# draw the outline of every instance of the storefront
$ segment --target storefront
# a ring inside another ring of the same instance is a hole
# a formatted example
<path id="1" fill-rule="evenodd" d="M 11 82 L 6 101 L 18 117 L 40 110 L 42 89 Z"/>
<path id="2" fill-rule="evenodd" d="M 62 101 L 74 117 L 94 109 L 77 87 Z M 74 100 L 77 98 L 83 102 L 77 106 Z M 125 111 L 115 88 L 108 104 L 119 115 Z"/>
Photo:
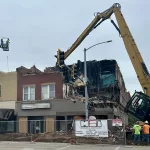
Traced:
<path id="1" fill-rule="evenodd" d="M 84 117 L 85 113 L 84 112 L 84 103 L 79 102 L 73 103 L 72 101 L 64 99 L 54 99 L 52 100 L 43 101 L 26 102 L 22 102 L 20 101 L 16 102 L 16 107 L 17 119 L 19 123 L 18 130 L 18 132 L 23 133 L 39 133 L 50 132 L 52 133 L 56 131 L 62 131 L 69 130 L 71 126 L 71 123 L 75 115 L 76 116 L 80 116 Z M 112 117 L 113 111 L 113 109 L 109 108 L 102 108 L 104 109 L 99 108 L 98 111 L 94 112 L 90 115 L 104 116 L 104 115 L 108 118 Z"/>
<path id="2" fill-rule="evenodd" d="M 49 101 L 34 101 L 30 102 L 16 102 L 16 109 L 18 125 L 18 132 L 23 133 L 39 133 L 50 132 L 54 132 L 54 122 L 56 114 L 53 112 L 49 110 L 51 110 L 51 106 Z"/>
<path id="3" fill-rule="evenodd" d="M 13 113 L 15 112 L 14 109 L 0 109 L 0 133 L 6 133 L 15 132 L 16 130 L 16 115 Z"/>

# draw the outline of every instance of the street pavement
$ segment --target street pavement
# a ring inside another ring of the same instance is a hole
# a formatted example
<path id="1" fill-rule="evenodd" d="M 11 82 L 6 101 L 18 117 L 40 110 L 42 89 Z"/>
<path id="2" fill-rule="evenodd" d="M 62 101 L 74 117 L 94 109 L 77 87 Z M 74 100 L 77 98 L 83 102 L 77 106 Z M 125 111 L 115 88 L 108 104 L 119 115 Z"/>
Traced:
<path id="1" fill-rule="evenodd" d="M 21 142 L 0 142 L 0 150 L 129 150 L 127 149 L 136 150 L 149 150 L 150 148 L 149 146 L 127 146 L 111 145 L 104 145 L 94 144 L 76 145 L 72 145 L 65 143 L 37 143 Z"/>

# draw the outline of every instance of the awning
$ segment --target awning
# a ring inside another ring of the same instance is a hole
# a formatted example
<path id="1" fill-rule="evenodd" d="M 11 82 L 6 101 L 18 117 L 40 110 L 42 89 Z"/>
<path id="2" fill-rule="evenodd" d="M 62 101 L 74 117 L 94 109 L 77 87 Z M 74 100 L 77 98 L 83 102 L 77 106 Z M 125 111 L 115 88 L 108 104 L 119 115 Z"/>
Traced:
<path id="1" fill-rule="evenodd" d="M 14 117 L 14 109 L 0 109 L 0 120 L 9 120 L 13 115 Z"/>

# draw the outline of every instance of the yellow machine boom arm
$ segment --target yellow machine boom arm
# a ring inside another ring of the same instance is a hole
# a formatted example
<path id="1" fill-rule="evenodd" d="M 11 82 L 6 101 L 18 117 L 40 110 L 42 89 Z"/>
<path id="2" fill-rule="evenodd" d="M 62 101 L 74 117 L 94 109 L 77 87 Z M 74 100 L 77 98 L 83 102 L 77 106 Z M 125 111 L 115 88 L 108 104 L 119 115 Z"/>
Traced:
<path id="1" fill-rule="evenodd" d="M 114 5 L 105 11 L 101 13 L 97 13 L 94 19 L 88 26 L 81 34 L 78 38 L 73 44 L 64 54 L 64 59 L 66 59 L 80 44 L 86 37 L 89 33 L 104 21 L 110 18 L 112 14 L 116 14 L 115 15 L 119 28 L 116 26 L 112 20 L 111 21 L 115 27 L 119 32 L 124 42 L 124 44 L 125 46 L 131 61 L 137 75 L 139 81 L 146 95 L 150 96 L 150 78 L 149 73 L 144 62 L 136 44 L 129 29 L 123 16 L 121 12 L 121 8 L 120 4 L 116 3 Z"/>

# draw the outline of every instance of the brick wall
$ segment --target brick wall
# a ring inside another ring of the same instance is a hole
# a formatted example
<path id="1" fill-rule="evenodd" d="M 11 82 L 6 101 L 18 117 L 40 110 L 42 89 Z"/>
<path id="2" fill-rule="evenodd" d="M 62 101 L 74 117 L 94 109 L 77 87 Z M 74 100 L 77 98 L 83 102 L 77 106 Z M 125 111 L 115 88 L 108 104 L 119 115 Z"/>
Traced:
<path id="1" fill-rule="evenodd" d="M 27 69 L 23 67 L 18 68 L 17 71 L 18 82 L 17 83 L 17 101 L 21 101 L 23 98 L 23 86 L 28 85 L 35 85 L 35 99 L 37 100 L 41 100 L 41 85 L 47 83 L 55 83 L 55 90 L 56 98 L 60 99 L 63 98 L 63 79 L 61 73 L 52 71 L 47 71 L 43 72 L 39 70 L 34 66 L 34 67 L 31 67 L 31 69 Z"/>

